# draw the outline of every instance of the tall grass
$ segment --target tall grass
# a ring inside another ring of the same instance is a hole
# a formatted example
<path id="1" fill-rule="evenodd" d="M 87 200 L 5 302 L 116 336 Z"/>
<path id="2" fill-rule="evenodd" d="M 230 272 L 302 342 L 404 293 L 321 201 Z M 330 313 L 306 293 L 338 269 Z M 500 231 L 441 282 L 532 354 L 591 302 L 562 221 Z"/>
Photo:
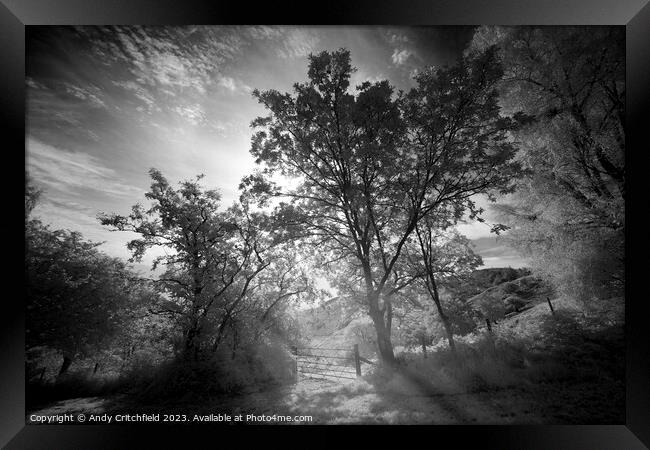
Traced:
<path id="1" fill-rule="evenodd" d="M 621 323 L 594 329 L 578 320 L 576 315 L 560 311 L 553 316 L 547 314 L 536 318 L 537 322 L 531 333 L 523 333 L 521 327 L 500 326 L 494 334 L 482 332 L 457 341 L 455 354 L 446 347 L 430 352 L 426 358 L 418 351 L 403 351 L 398 355 L 399 367 L 395 370 L 381 367 L 366 378 L 380 389 L 398 391 L 402 390 L 409 380 L 428 386 L 431 390 L 443 394 L 452 394 L 478 392 L 516 387 L 524 389 L 540 383 L 563 382 L 578 382 L 621 383 L 624 378 L 624 344 Z"/>

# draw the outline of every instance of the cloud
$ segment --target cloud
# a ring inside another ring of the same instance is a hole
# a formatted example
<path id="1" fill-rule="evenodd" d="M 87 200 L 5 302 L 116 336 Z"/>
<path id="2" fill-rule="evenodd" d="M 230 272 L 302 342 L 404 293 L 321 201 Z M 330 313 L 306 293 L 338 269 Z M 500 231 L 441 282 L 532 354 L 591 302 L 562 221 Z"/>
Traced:
<path id="1" fill-rule="evenodd" d="M 243 92 L 250 93 L 253 89 L 249 86 L 243 82 L 227 76 L 222 76 L 217 80 L 217 85 L 222 87 L 232 92 Z"/>
<path id="2" fill-rule="evenodd" d="M 287 59 L 291 59 L 303 57 L 315 52 L 317 46 L 320 40 L 318 36 L 313 32 L 309 30 L 301 28 L 289 28 L 287 29 L 282 29 L 283 32 L 281 37 L 279 38 L 280 46 L 277 50 L 277 54 L 282 58 Z"/>
<path id="3" fill-rule="evenodd" d="M 86 207 L 75 202 L 71 202 L 51 197 L 49 192 L 45 192 L 42 200 L 36 206 L 32 214 L 44 222 L 49 224 L 56 229 L 64 229 L 81 232 L 88 239 L 92 234 L 96 240 L 96 232 L 101 230 L 101 226 L 97 220 L 96 216 L 99 211 Z"/>
<path id="4" fill-rule="evenodd" d="M 490 227 L 488 224 L 475 221 L 470 222 L 457 224 L 455 228 L 462 234 L 471 239 L 476 239 L 484 237 L 495 237 L 495 234 L 490 232 Z"/>
<path id="5" fill-rule="evenodd" d="M 114 85 L 124 88 L 126 90 L 131 91 L 138 100 L 146 106 L 146 110 L 149 114 L 155 111 L 160 111 L 160 107 L 156 103 L 154 96 L 147 88 L 138 83 L 134 81 L 113 81 Z"/>
<path id="6" fill-rule="evenodd" d="M 101 90 L 95 87 L 89 87 L 85 88 L 78 86 L 73 85 L 69 83 L 65 83 L 65 91 L 69 94 L 75 97 L 88 103 L 93 107 L 98 107 L 105 108 L 107 107 L 104 101 L 99 97 L 102 95 Z"/>
<path id="7" fill-rule="evenodd" d="M 203 109 L 200 105 L 190 105 L 188 106 L 179 106 L 174 108 L 175 112 L 193 125 L 199 125 L 207 123 L 207 118 L 205 113 Z"/>
<path id="8" fill-rule="evenodd" d="M 278 57 L 285 59 L 292 59 L 304 57 L 315 52 L 318 45 L 321 39 L 315 30 L 307 28 L 292 26 L 252 26 L 239 30 L 251 40 L 256 41 L 269 41 L 273 46 L 273 50 Z"/>
<path id="9" fill-rule="evenodd" d="M 44 90 L 48 88 L 44 85 L 44 84 L 37 81 L 30 77 L 26 77 L 25 81 L 27 86 L 31 89 L 40 90 Z"/>
<path id="10" fill-rule="evenodd" d="M 400 49 L 402 50 L 395 48 L 391 58 L 394 64 L 398 65 L 402 65 L 403 64 L 407 61 L 409 57 L 413 55 L 413 52 L 407 49 Z"/>
<path id="11" fill-rule="evenodd" d="M 247 29 L 249 35 L 252 39 L 259 40 L 269 40 L 276 39 L 282 36 L 283 33 L 280 27 L 276 27 L 264 25 L 260 26 L 254 26 Z"/>
<path id="12" fill-rule="evenodd" d="M 27 143 L 27 165 L 30 176 L 36 183 L 43 185 L 50 189 L 77 195 L 82 195 L 84 191 L 91 190 L 111 196 L 128 197 L 141 194 L 142 190 L 126 183 L 114 170 L 107 167 L 97 158 L 87 153 L 70 152 L 62 150 L 30 138 Z"/>
<path id="13" fill-rule="evenodd" d="M 77 32 L 92 43 L 92 58 L 111 62 L 115 68 L 113 84 L 134 93 L 136 98 L 142 102 L 149 113 L 155 110 L 154 99 L 158 99 L 160 94 L 164 94 L 167 100 L 187 95 L 202 96 L 206 95 L 208 87 L 222 75 L 222 71 L 229 61 L 240 55 L 245 43 L 236 28 L 199 26 L 189 27 L 160 27 L 120 26 L 116 27 L 76 27 Z M 234 84 L 235 88 L 244 88 L 243 84 Z"/>

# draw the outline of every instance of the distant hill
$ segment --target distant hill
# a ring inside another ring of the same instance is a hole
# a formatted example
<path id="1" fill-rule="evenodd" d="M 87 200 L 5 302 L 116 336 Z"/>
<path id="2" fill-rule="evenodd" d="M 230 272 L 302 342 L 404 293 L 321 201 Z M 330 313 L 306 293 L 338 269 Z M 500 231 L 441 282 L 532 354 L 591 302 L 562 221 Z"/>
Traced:
<path id="1" fill-rule="evenodd" d="M 467 303 L 487 317 L 493 320 L 497 320 L 511 313 L 515 313 L 542 302 L 546 302 L 547 297 L 554 297 L 555 293 L 552 287 L 541 279 L 531 275 L 527 275 L 510 281 L 499 283 L 468 299 Z"/>
<path id="2" fill-rule="evenodd" d="M 524 268 L 520 269 L 516 269 L 507 267 L 509 268 L 489 268 L 476 270 L 472 274 L 472 279 L 480 286 L 485 286 L 490 287 L 498 285 L 502 283 L 511 281 L 530 274 L 529 270 Z"/>
<path id="3" fill-rule="evenodd" d="M 519 269 L 507 268 L 488 268 L 484 269 L 475 270 L 468 278 L 460 280 L 450 280 L 441 284 L 441 294 L 443 297 L 448 296 L 459 299 L 462 301 L 466 301 L 470 298 L 492 287 L 508 282 L 512 281 L 518 278 L 530 275 L 530 270 L 523 268 Z"/>

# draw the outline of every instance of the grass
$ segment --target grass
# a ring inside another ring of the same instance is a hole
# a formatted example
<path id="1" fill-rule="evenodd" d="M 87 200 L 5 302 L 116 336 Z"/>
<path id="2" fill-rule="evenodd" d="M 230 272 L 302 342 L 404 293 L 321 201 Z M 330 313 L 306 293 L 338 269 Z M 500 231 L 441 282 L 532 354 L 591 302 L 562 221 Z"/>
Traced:
<path id="1" fill-rule="evenodd" d="M 511 419 L 525 423 L 536 423 L 530 412 L 536 410 L 542 418 L 542 423 L 624 423 L 624 381 L 625 359 L 622 319 L 622 299 L 613 299 L 588 306 L 577 305 L 566 299 L 556 299 L 555 314 L 551 314 L 548 305 L 541 303 L 519 315 L 500 322 L 492 335 L 484 330 L 458 339 L 456 354 L 446 348 L 431 352 L 425 360 L 421 352 L 403 351 L 398 355 L 399 365 L 397 369 L 380 368 L 365 378 L 379 391 L 408 396 L 413 390 L 413 385 L 433 396 L 469 396 L 488 399 L 490 404 L 505 402 L 510 410 L 518 412 Z M 484 416 L 484 423 L 490 423 L 495 417 Z"/>

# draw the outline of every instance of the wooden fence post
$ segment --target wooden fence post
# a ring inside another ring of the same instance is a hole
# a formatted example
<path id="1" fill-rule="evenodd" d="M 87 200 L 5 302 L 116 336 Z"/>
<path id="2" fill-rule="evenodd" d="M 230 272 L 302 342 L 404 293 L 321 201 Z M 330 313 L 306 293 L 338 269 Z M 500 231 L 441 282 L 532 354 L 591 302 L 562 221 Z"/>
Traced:
<path id="1" fill-rule="evenodd" d="M 551 302 L 549 297 L 547 295 L 547 302 L 551 311 L 552 315 L 555 315 L 554 309 Z"/>
<path id="2" fill-rule="evenodd" d="M 298 380 L 298 360 L 297 358 L 298 356 L 298 351 L 297 346 L 292 346 L 291 349 L 294 356 L 293 366 L 294 376 L 294 380 L 297 384 Z"/>
<path id="3" fill-rule="evenodd" d="M 359 352 L 358 348 L 358 344 L 354 344 L 354 356 L 355 360 L 356 374 L 358 377 L 361 376 L 361 370 Z"/>
<path id="4" fill-rule="evenodd" d="M 427 354 L 426 347 L 425 338 L 423 334 L 421 337 L 421 342 L 423 354 L 423 358 L 425 359 L 427 358 Z"/>

